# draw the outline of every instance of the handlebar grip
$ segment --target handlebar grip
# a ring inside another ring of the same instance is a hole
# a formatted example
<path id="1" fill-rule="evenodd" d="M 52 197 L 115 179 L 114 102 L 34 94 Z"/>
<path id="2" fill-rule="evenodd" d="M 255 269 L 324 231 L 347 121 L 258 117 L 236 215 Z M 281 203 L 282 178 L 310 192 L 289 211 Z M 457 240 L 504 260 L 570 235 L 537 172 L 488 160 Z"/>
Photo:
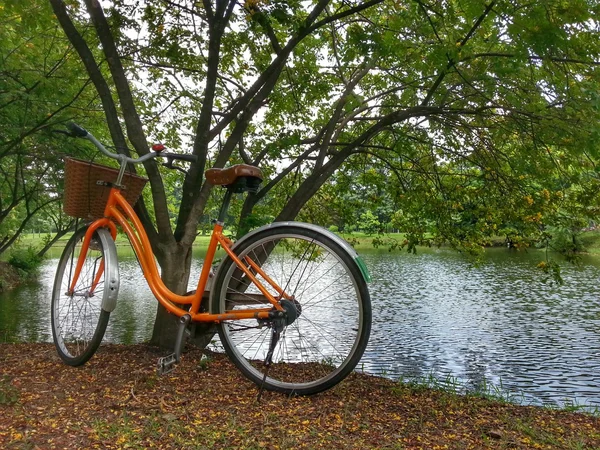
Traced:
<path id="1" fill-rule="evenodd" d="M 67 127 L 73 136 L 82 138 L 87 136 L 88 134 L 87 130 L 83 128 L 72 122 L 71 122 L 67 124 Z"/>

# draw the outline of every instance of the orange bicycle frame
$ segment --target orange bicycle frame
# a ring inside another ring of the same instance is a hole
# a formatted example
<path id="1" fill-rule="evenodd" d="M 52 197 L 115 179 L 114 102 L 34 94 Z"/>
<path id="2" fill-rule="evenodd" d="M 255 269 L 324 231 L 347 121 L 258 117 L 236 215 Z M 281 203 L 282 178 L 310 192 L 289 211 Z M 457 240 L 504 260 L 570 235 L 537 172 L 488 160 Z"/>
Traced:
<path id="1" fill-rule="evenodd" d="M 114 222 L 121 227 L 127 236 L 137 256 L 144 275 L 152 292 L 159 302 L 171 313 L 179 317 L 189 313 L 192 320 L 198 322 L 219 322 L 223 320 L 258 319 L 267 319 L 274 308 L 283 312 L 283 308 L 277 301 L 282 298 L 290 298 L 261 268 L 258 264 L 247 256 L 240 260 L 231 249 L 232 243 L 223 233 L 223 225 L 217 222 L 214 226 L 195 294 L 186 295 L 175 294 L 165 286 L 160 276 L 149 239 L 138 217 L 131 206 L 123 196 L 118 187 L 111 187 L 103 217 L 90 224 L 83 241 L 81 251 L 70 288 L 71 293 L 79 276 L 93 235 L 98 228 L 108 227 L 114 240 L 118 231 Z M 215 254 L 219 245 L 224 249 L 226 253 L 259 290 L 271 307 L 227 311 L 222 314 L 199 312 L 202 301 L 209 297 L 205 292 Z M 275 298 L 257 278 L 252 271 L 259 275 L 279 294 Z M 95 289 L 104 267 L 103 262 L 91 290 Z M 176 305 L 190 305 L 189 311 L 181 308 Z"/>

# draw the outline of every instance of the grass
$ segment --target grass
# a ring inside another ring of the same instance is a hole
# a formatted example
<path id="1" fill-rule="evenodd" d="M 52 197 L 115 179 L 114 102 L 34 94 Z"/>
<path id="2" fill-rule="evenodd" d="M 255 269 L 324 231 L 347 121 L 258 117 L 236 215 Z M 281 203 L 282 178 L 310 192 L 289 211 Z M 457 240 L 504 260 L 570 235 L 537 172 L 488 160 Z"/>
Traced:
<path id="1" fill-rule="evenodd" d="M 388 243 L 392 242 L 401 243 L 405 240 L 406 233 L 389 233 L 382 235 L 375 234 L 371 235 L 361 232 L 345 233 L 337 232 L 337 234 L 346 240 L 358 251 L 365 251 L 374 250 L 373 241 L 381 239 Z M 587 253 L 594 255 L 600 255 L 600 231 L 588 231 L 579 235 L 581 241 L 585 248 Z M 41 248 L 44 244 L 44 240 L 47 234 L 43 233 L 28 233 L 22 235 L 18 242 L 18 246 L 25 248 L 30 246 L 34 248 Z M 71 232 L 61 238 L 53 247 L 51 255 L 58 257 L 71 235 Z M 200 249 L 206 248 L 210 239 L 210 235 L 201 235 L 196 238 L 194 247 Z M 119 233 L 116 243 L 118 249 L 127 248 L 131 247 L 125 235 Z M 495 247 L 500 246 L 505 246 L 505 240 L 503 236 L 499 236 L 491 239 L 491 246 Z M 384 244 L 378 248 L 386 249 L 389 247 Z"/>
<path id="2" fill-rule="evenodd" d="M 5 377 L 0 378 L 0 405 L 13 405 L 17 403 L 19 399 L 19 393 L 17 389 L 10 383 L 10 378 L 7 376 L 3 376 Z"/>
<path id="3" fill-rule="evenodd" d="M 336 233 L 352 244 L 358 250 L 366 250 L 374 248 L 372 243 L 374 239 L 382 238 L 389 241 L 394 241 L 402 243 L 407 235 L 403 233 L 367 234 L 363 232 L 356 231 L 351 233 L 337 232 Z M 600 254 L 600 230 L 593 230 L 580 233 L 577 236 L 588 254 Z M 44 244 L 44 239 L 47 239 L 48 233 L 23 233 L 19 239 L 18 245 L 22 247 L 32 246 L 35 248 L 41 248 Z M 194 246 L 201 248 L 207 246 L 210 236 L 210 234 L 197 236 Z M 505 246 L 505 236 L 497 236 L 490 239 L 491 246 Z M 55 245 L 56 248 L 63 248 L 71 235 L 70 233 L 61 238 Z M 119 235 L 116 243 L 120 246 L 129 245 L 124 235 Z"/>
<path id="4" fill-rule="evenodd" d="M 588 231 L 581 234 L 579 236 L 582 244 L 586 250 L 586 252 L 592 255 L 600 255 L 600 230 L 594 230 L 592 231 Z"/>
<path id="5" fill-rule="evenodd" d="M 581 412 L 592 415 L 600 417 L 600 406 L 593 406 L 579 403 L 575 400 L 571 399 L 564 399 L 562 406 L 558 407 L 555 405 L 550 404 L 544 406 L 550 409 L 556 409 L 569 412 Z"/>
<path id="6" fill-rule="evenodd" d="M 512 393 L 504 388 L 501 381 L 499 385 L 492 384 L 485 380 L 479 385 L 475 387 L 469 387 L 461 383 L 458 378 L 448 374 L 445 378 L 439 378 L 435 374 L 431 373 L 425 376 L 413 378 L 407 378 L 401 377 L 398 381 L 398 389 L 401 391 L 405 389 L 409 389 L 413 391 L 418 391 L 433 390 L 449 394 L 464 395 L 485 399 L 501 403 L 514 404 L 524 404 L 524 395 L 521 393 Z"/>
<path id="7" fill-rule="evenodd" d="M 376 236 L 363 233 L 342 234 L 338 234 L 353 245 L 352 246 L 358 251 L 368 251 L 374 248 L 372 242 Z M 42 248 L 44 244 L 44 233 L 31 233 L 27 234 L 23 234 L 18 242 L 18 246 L 22 248 Z M 133 251 L 128 240 L 124 234 L 117 235 L 116 245 L 119 256 L 133 256 Z M 72 233 L 69 233 L 58 240 L 52 248 L 48 251 L 47 256 L 51 258 L 59 258 Z M 202 235 L 197 237 L 194 243 L 194 249 L 198 251 L 204 251 L 208 246 L 210 235 Z M 391 239 L 395 239 L 401 242 L 404 238 L 404 234 L 400 233 L 385 235 Z"/>
<path id="8" fill-rule="evenodd" d="M 402 377 L 399 378 L 395 390 L 401 393 L 408 389 L 415 392 L 431 390 L 453 395 L 461 395 L 485 399 L 499 403 L 525 405 L 527 404 L 524 393 L 520 392 L 511 392 L 504 387 L 500 378 L 499 384 L 494 384 L 483 380 L 482 383 L 474 387 L 467 386 L 459 381 L 457 377 L 448 375 L 443 378 L 438 377 L 433 372 L 425 376 L 412 378 Z M 600 407 L 594 405 L 580 404 L 575 400 L 569 399 L 565 399 L 561 405 L 553 404 L 546 404 L 542 406 L 550 410 L 570 412 L 580 412 L 600 417 Z"/>
<path id="9" fill-rule="evenodd" d="M 45 233 L 29 233 L 27 234 L 23 234 L 19 240 L 17 245 L 22 248 L 26 248 L 30 247 L 39 249 L 43 248 Z M 119 256 L 133 255 L 133 250 L 126 236 L 121 233 L 117 235 L 116 244 Z M 59 258 L 68 241 L 72 235 L 72 233 L 68 233 L 68 234 L 59 239 L 48 252 L 46 256 L 53 258 Z M 207 249 L 210 238 L 210 235 L 201 235 L 196 238 L 194 245 L 195 249 L 203 250 Z"/>

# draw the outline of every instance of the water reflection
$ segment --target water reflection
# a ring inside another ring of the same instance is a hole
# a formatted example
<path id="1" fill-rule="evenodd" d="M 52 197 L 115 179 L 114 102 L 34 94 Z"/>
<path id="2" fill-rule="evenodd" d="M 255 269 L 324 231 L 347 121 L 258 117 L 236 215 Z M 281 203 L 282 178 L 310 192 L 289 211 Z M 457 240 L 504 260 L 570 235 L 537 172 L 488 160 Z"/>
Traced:
<path id="1" fill-rule="evenodd" d="M 540 256 L 494 252 L 486 264 L 475 268 L 446 250 L 421 255 L 397 257 L 380 254 L 365 258 L 376 280 L 371 287 L 376 317 L 389 316 L 387 321 L 377 320 L 368 351 L 378 356 L 368 363 L 368 370 L 409 377 L 423 377 L 434 373 L 437 377 L 454 376 L 463 384 L 476 388 L 490 382 L 515 392 L 523 392 L 527 402 L 539 403 L 562 403 L 565 399 L 600 405 L 600 334 L 598 330 L 600 307 L 598 300 L 598 269 L 590 260 L 580 269 L 565 267 L 565 286 L 539 283 L 540 274 L 532 269 Z"/>
<path id="2" fill-rule="evenodd" d="M 500 250 L 490 252 L 486 263 L 475 267 L 451 251 L 423 251 L 416 255 L 369 252 L 363 256 L 374 280 L 370 286 L 374 319 L 371 339 L 359 369 L 392 377 L 455 377 L 463 385 L 475 388 L 491 383 L 516 394 L 523 394 L 525 403 L 563 403 L 567 401 L 600 406 L 600 288 L 597 282 L 600 278 L 599 260 L 587 259 L 581 268 L 565 266 L 563 270 L 564 286 L 540 283 L 541 274 L 533 268 L 542 256 L 536 253 L 518 254 Z M 50 293 L 57 260 L 49 260 L 43 265 L 39 282 L 0 296 L 0 340 L 52 341 L 49 316 Z M 121 290 L 117 308 L 111 317 L 105 339 L 113 342 L 132 343 L 150 339 L 157 303 L 147 286 L 134 258 L 121 262 Z M 196 280 L 201 267 L 199 254 L 195 261 L 192 279 Z"/>
<path id="3" fill-rule="evenodd" d="M 50 318 L 50 304 L 51 292 L 58 260 L 47 261 L 41 268 L 38 280 L 16 289 L 6 294 L 0 294 L 0 341 L 25 341 L 29 342 L 52 341 Z"/>

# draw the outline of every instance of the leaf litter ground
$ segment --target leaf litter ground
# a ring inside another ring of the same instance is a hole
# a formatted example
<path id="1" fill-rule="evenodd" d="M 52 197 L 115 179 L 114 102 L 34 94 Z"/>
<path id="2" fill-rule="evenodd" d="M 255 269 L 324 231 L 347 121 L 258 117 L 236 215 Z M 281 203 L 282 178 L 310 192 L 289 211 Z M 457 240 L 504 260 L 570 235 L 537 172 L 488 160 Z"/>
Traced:
<path id="1" fill-rule="evenodd" d="M 158 355 L 151 347 L 143 345 L 104 345 L 84 367 L 75 368 L 63 365 L 51 344 L 0 344 L 0 449 L 158 448 L 165 449 L 454 449 L 600 449 L 600 418 L 586 414 L 496 402 L 486 399 L 401 384 L 386 379 L 355 373 L 331 390 L 315 396 L 290 398 L 276 393 L 264 393 L 259 404 L 256 386 L 244 378 L 222 354 L 212 354 L 201 363 L 201 352 L 195 349 L 186 353 L 181 364 L 169 375 L 156 377 L 155 366 Z"/>

